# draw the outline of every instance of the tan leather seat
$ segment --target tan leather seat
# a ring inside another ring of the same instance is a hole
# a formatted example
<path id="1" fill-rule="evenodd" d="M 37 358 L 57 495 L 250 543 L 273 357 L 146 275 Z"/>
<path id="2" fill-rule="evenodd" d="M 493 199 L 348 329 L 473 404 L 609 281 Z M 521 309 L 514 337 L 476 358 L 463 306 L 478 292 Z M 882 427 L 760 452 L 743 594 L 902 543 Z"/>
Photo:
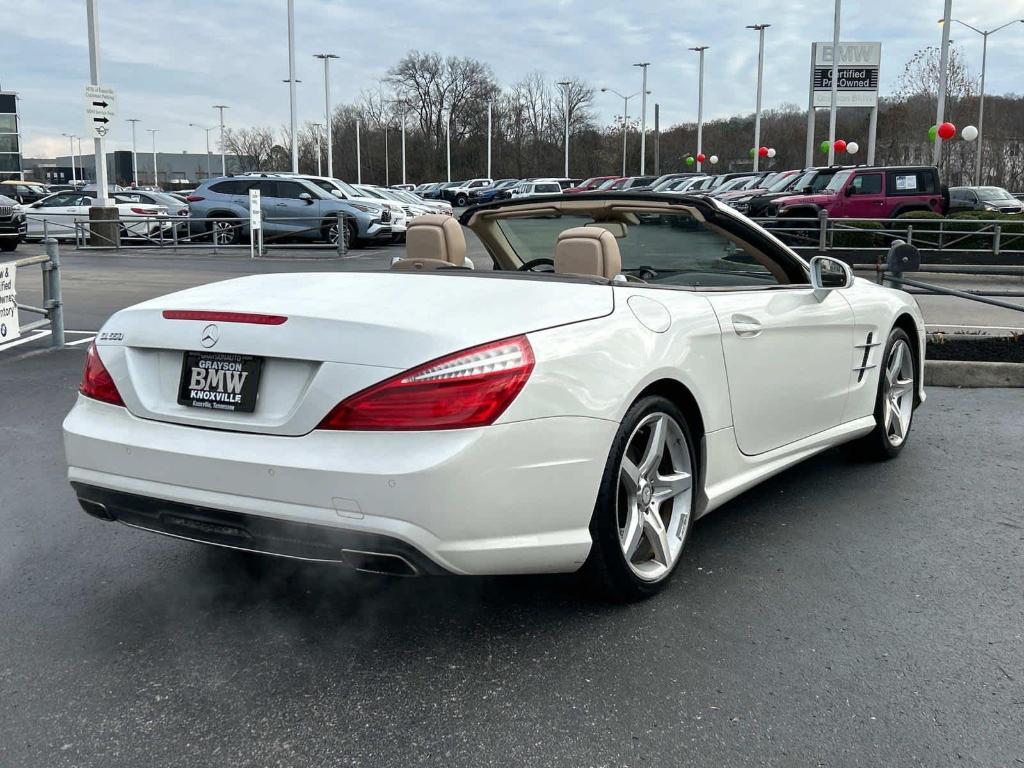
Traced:
<path id="1" fill-rule="evenodd" d="M 466 241 L 460 225 L 453 217 L 440 214 L 418 216 L 409 223 L 406 233 L 406 256 L 393 264 L 391 268 L 395 270 L 430 270 L 442 268 L 461 267 L 466 266 Z"/>
<path id="2" fill-rule="evenodd" d="M 621 255 L 614 235 L 606 229 L 592 226 L 585 226 L 565 230 L 559 234 L 555 248 L 554 263 L 554 271 L 559 274 L 566 274 L 602 277 L 611 280 L 621 273 Z"/>

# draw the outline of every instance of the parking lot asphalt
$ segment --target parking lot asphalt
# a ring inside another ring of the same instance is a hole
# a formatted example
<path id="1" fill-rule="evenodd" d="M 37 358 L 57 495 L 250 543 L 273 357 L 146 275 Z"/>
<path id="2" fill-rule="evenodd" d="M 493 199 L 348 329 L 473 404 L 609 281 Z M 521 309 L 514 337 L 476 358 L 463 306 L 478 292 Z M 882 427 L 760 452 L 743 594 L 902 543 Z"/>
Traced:
<path id="1" fill-rule="evenodd" d="M 85 346 L 48 353 L 44 339 L 0 354 L 0 766 L 425 766 L 1024 765 L 1024 484 L 1024 402 L 1019 390 L 932 390 L 900 459 L 884 464 L 849 464 L 833 450 L 772 479 L 698 523 L 679 572 L 661 596 L 626 608 L 594 601 L 573 577 L 403 580 L 361 576 L 341 569 L 253 559 L 100 522 L 81 513 L 65 480 L 59 424 L 75 398 Z M 381 268 L 401 249 L 392 246 L 338 261 L 67 252 L 63 273 L 69 329 L 92 331 L 121 306 L 184 287 L 253 272 Z M 19 292 L 35 290 L 33 272 L 19 275 Z"/>

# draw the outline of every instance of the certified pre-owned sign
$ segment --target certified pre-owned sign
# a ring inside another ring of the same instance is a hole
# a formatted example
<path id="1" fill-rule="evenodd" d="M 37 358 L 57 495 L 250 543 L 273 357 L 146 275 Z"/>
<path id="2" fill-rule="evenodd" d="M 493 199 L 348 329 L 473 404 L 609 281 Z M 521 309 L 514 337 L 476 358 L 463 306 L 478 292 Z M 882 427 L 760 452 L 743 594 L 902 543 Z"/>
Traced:
<path id="1" fill-rule="evenodd" d="M 843 42 L 838 45 L 837 80 L 837 107 L 873 107 L 877 105 L 881 44 L 873 42 Z M 833 46 L 831 42 L 812 43 L 812 73 L 815 107 L 829 107 L 831 102 Z"/>
<path id="2" fill-rule="evenodd" d="M 16 264 L 12 263 L 0 264 L 0 344 L 18 338 L 20 333 L 18 310 L 16 302 Z"/>

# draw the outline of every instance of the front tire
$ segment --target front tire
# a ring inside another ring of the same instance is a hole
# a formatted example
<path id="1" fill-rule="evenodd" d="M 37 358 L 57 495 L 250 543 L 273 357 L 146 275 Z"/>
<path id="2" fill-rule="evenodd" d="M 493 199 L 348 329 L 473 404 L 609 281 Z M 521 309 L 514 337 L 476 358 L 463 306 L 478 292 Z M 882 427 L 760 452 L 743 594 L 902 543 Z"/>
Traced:
<path id="1" fill-rule="evenodd" d="M 614 439 L 602 479 L 590 527 L 594 545 L 584 568 L 593 584 L 607 597 L 616 601 L 632 601 L 652 596 L 662 588 L 677 566 L 686 540 L 692 527 L 697 463 L 690 429 L 683 414 L 674 403 L 661 396 L 649 396 L 640 400 L 629 409 Z"/>
<path id="2" fill-rule="evenodd" d="M 12 252 L 16 250 L 19 243 L 19 240 L 8 240 L 0 240 L 0 252 Z"/>
<path id="3" fill-rule="evenodd" d="M 886 460 L 894 458 L 901 452 L 909 435 L 915 406 L 917 365 L 913 345 L 907 333 L 901 328 L 896 327 L 890 332 L 882 359 L 874 414 L 876 425 L 870 434 L 848 444 L 845 448 L 847 454 L 852 458 L 860 460 Z"/>
<path id="4" fill-rule="evenodd" d="M 456 207 L 466 207 L 468 204 L 468 198 L 464 195 L 457 195 L 455 202 Z"/>
<path id="5" fill-rule="evenodd" d="M 237 220 L 233 217 L 226 217 L 209 222 L 209 231 L 213 245 L 220 246 L 235 245 L 239 243 L 241 238 Z"/>

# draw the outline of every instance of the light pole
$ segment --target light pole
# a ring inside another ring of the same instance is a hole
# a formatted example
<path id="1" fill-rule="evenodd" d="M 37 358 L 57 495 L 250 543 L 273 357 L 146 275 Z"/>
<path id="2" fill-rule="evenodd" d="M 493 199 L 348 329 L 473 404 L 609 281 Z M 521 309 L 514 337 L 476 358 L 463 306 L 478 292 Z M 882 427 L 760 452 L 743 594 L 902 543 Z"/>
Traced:
<path id="1" fill-rule="evenodd" d="M 133 185 L 138 188 L 137 148 L 136 147 L 136 124 L 141 121 L 139 119 L 131 118 L 126 121 L 131 122 L 132 144 L 132 163 Z"/>
<path id="2" fill-rule="evenodd" d="M 757 80 L 754 142 L 753 171 L 757 172 L 759 168 L 760 126 L 762 103 L 763 68 L 764 54 L 764 30 L 771 26 L 770 24 L 757 24 L 755 25 L 747 25 L 747 29 L 752 29 L 758 31 L 759 35 L 759 46 Z"/>
<path id="3" fill-rule="evenodd" d="M 987 42 L 989 36 L 1018 22 L 1024 23 L 1024 19 L 1015 19 L 991 30 L 981 30 L 958 19 L 951 19 L 952 22 L 958 23 L 983 36 L 983 45 L 978 122 L 977 128 L 978 130 L 976 156 L 976 163 L 974 184 L 979 185 L 983 183 L 981 175 L 982 171 L 982 156 L 984 109 L 985 101 L 985 84 L 987 57 Z M 944 20 L 939 20 L 940 24 L 944 24 Z"/>
<path id="4" fill-rule="evenodd" d="M 493 178 L 492 175 L 492 100 L 488 100 L 487 107 L 487 172 L 486 174 L 487 178 Z"/>
<path id="5" fill-rule="evenodd" d="M 626 96 L 614 89 L 602 87 L 600 92 L 610 92 L 622 98 L 624 103 L 623 112 L 623 144 L 622 167 L 622 176 L 626 176 L 627 122 L 628 124 L 628 101 L 636 96 L 641 94 L 639 92 Z"/>
<path id="6" fill-rule="evenodd" d="M 77 187 L 77 180 L 75 164 L 75 149 L 74 140 L 77 137 L 71 134 L 63 133 L 61 135 L 69 139 L 72 176 L 72 185 Z"/>
<path id="7" fill-rule="evenodd" d="M 219 141 L 221 153 L 222 169 L 222 176 L 226 174 L 225 143 L 224 109 L 230 108 L 226 105 L 220 104 L 212 107 L 219 110 L 219 119 L 220 137 Z"/>
<path id="8" fill-rule="evenodd" d="M 361 159 L 360 136 L 360 123 L 359 119 L 356 119 L 355 124 L 356 146 L 357 174 L 357 183 L 361 185 Z"/>
<path id="9" fill-rule="evenodd" d="M 569 178 L 569 121 L 570 120 L 569 107 L 570 89 L 571 81 L 560 81 L 556 84 L 564 88 L 564 177 Z"/>
<path id="10" fill-rule="evenodd" d="M 321 149 L 320 145 L 321 141 L 321 129 L 323 128 L 323 124 L 316 123 L 312 123 L 311 126 L 314 130 L 314 137 L 316 149 L 317 161 L 317 176 L 322 176 L 321 155 Z"/>
<path id="11" fill-rule="evenodd" d="M 451 113 L 449 110 L 446 114 L 446 155 L 447 181 L 451 183 Z"/>
<path id="12" fill-rule="evenodd" d="M 835 154 L 834 143 L 835 145 L 838 105 L 838 77 L 841 12 L 841 0 L 835 0 L 832 57 L 830 97 L 829 138 L 828 162 L 830 166 L 834 164 Z"/>
<path id="13" fill-rule="evenodd" d="M 705 45 L 690 48 L 691 51 L 698 52 L 699 56 L 698 102 L 697 135 L 697 156 L 696 171 L 701 172 L 702 164 L 699 158 L 702 153 L 703 110 L 704 82 L 704 52 L 710 47 Z"/>
<path id="14" fill-rule="evenodd" d="M 644 175 L 645 171 L 646 122 L 646 97 L 648 93 L 647 86 L 647 70 L 650 64 L 649 62 L 643 62 L 632 65 L 642 69 L 642 87 L 641 94 L 642 100 L 641 113 L 641 138 L 640 161 L 640 176 Z"/>
<path id="15" fill-rule="evenodd" d="M 401 147 L 402 169 L 402 182 L 403 186 L 407 183 L 406 178 L 406 143 L 405 139 L 406 117 L 404 111 L 401 116 Z"/>
<path id="16" fill-rule="evenodd" d="M 94 86 L 100 86 L 99 27 L 98 11 L 96 0 L 86 0 L 90 69 L 90 84 Z M 104 208 L 109 206 L 106 160 L 105 153 L 105 139 L 98 136 L 94 138 L 94 160 L 97 188 L 97 193 L 95 207 Z"/>
<path id="17" fill-rule="evenodd" d="M 290 122 L 291 142 L 291 172 L 298 174 L 298 149 L 296 103 L 295 45 L 294 40 L 294 0 L 287 0 L 287 25 L 288 33 L 289 85 Z"/>
<path id="18" fill-rule="evenodd" d="M 935 124 L 937 128 L 944 120 L 945 101 L 948 77 L 948 66 L 951 20 L 951 12 L 952 0 L 945 0 L 944 6 L 942 43 L 940 57 L 938 93 L 936 119 Z M 938 166 L 941 158 L 941 140 L 937 132 L 933 144 L 933 165 Z"/>
<path id="19" fill-rule="evenodd" d="M 157 157 L 155 137 L 159 129 L 145 129 L 151 133 L 152 141 L 153 170 L 154 172 L 154 188 L 159 186 L 158 180 Z"/>
<path id="20" fill-rule="evenodd" d="M 195 127 L 204 130 L 206 139 L 207 171 L 207 179 L 211 178 L 211 157 L 209 136 L 209 132 L 215 128 L 211 127 L 206 127 L 192 123 L 188 123 L 189 127 Z"/>
<path id="21" fill-rule="evenodd" d="M 324 64 L 324 83 L 326 140 L 327 176 L 334 177 L 333 162 L 332 118 L 330 100 L 330 60 L 339 58 L 338 56 L 330 53 L 322 53 L 314 55 L 315 58 L 322 59 Z"/>
<path id="22" fill-rule="evenodd" d="M 382 123 L 381 125 L 384 135 L 385 165 L 385 187 L 390 187 L 389 178 L 389 153 L 388 130 L 388 123 Z"/>

